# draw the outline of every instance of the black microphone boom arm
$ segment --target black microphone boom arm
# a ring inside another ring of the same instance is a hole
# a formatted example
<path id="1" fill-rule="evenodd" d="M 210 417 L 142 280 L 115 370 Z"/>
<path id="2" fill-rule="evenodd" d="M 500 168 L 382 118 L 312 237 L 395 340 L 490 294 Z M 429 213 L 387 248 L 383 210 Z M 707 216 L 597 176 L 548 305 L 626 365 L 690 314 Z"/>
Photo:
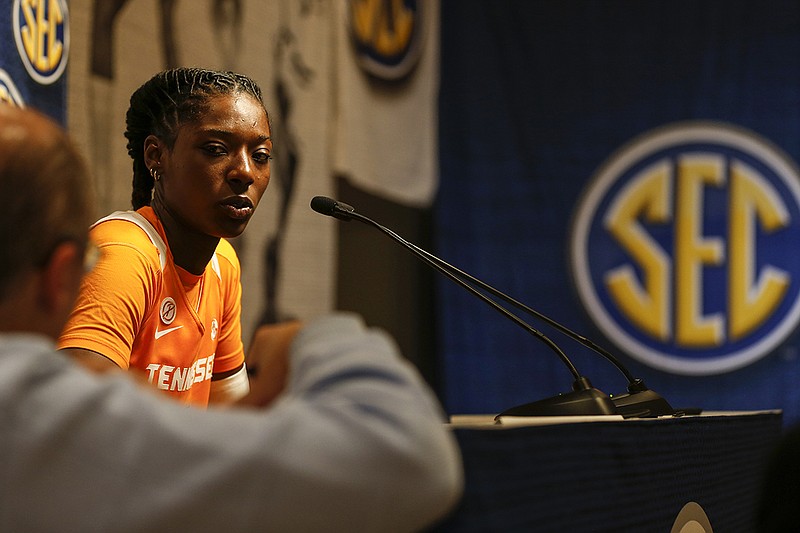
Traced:
<path id="1" fill-rule="evenodd" d="M 318 213 L 345 221 L 356 220 L 376 228 L 407 249 L 429 266 L 461 286 L 543 342 L 556 353 L 574 377 L 572 392 L 507 409 L 496 416 L 544 416 L 620 414 L 624 417 L 650 417 L 676 414 L 671 406 L 660 396 L 646 387 L 641 379 L 634 378 L 621 362 L 610 353 L 593 342 L 524 304 L 406 240 L 390 229 L 359 213 L 350 205 L 322 196 L 316 196 L 311 201 L 311 208 Z M 517 308 L 541 320 L 604 357 L 621 371 L 628 381 L 628 393 L 611 398 L 591 386 L 589 380 L 581 375 L 563 351 L 549 338 L 477 289 L 473 285 Z"/>

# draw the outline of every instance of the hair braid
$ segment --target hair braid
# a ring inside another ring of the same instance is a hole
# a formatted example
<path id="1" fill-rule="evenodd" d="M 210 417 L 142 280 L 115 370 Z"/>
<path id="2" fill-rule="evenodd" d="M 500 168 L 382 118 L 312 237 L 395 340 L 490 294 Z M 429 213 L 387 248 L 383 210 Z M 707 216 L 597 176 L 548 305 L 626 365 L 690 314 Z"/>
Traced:
<path id="1" fill-rule="evenodd" d="M 144 141 L 150 135 L 159 136 L 171 149 L 181 125 L 199 118 L 205 110 L 205 105 L 209 99 L 216 96 L 243 92 L 251 95 L 264 106 L 261 89 L 253 80 L 242 74 L 184 67 L 168 70 L 158 73 L 136 90 L 130 98 L 130 105 L 126 114 L 126 125 L 127 151 L 133 162 L 132 197 L 132 208 L 137 209 L 151 203 L 154 181 L 144 161 Z"/>

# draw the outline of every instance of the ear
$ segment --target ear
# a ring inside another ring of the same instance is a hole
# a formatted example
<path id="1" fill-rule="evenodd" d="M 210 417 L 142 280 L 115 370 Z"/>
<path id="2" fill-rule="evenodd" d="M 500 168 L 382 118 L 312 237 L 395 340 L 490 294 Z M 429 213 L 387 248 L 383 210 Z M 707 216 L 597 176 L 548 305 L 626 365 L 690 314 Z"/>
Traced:
<path id="1" fill-rule="evenodd" d="M 143 150 L 144 162 L 148 169 L 153 168 L 157 168 L 161 164 L 162 158 L 164 155 L 166 146 L 161 139 L 154 135 L 149 135 L 145 140 Z"/>
<path id="2" fill-rule="evenodd" d="M 83 248 L 77 243 L 68 241 L 58 245 L 52 253 L 46 265 L 42 268 L 40 276 L 41 282 L 39 296 L 41 311 L 61 320 L 65 320 L 74 305 L 83 275 Z M 64 324 L 58 324 L 59 329 Z"/>

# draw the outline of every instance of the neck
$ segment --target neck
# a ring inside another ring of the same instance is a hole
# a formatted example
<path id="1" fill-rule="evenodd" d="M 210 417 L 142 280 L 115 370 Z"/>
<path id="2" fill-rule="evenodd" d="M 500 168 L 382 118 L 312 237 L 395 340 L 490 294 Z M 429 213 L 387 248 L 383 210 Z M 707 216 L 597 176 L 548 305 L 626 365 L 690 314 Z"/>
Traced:
<path id="1" fill-rule="evenodd" d="M 176 265 L 193 274 L 200 275 L 204 272 L 216 249 L 220 239 L 192 229 L 186 224 L 161 202 L 154 198 L 152 206 L 163 227 L 167 242 Z"/>

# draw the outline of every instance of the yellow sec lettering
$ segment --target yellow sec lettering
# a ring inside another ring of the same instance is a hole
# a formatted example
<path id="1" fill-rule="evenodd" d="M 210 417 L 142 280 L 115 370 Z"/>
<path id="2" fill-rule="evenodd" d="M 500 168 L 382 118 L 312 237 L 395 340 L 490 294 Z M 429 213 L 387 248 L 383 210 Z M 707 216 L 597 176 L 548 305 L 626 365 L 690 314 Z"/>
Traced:
<path id="1" fill-rule="evenodd" d="M 387 10 L 383 10 L 381 15 L 380 24 L 381 31 L 378 32 L 375 42 L 375 47 L 381 55 L 391 56 L 400 53 L 407 45 L 412 35 L 414 24 L 414 18 L 413 13 L 405 7 L 402 0 L 392 0 L 391 4 L 391 8 L 393 12 L 391 17 Z"/>
<path id="2" fill-rule="evenodd" d="M 670 335 L 669 305 L 670 301 L 670 262 L 668 257 L 657 243 L 647 233 L 638 222 L 640 218 L 653 223 L 669 222 L 671 215 L 671 170 L 667 160 L 654 164 L 640 172 L 620 193 L 609 210 L 604 222 L 606 228 L 642 269 L 645 287 L 641 287 L 631 266 L 623 265 L 606 274 L 605 283 L 615 303 L 628 319 L 649 334 L 665 341 Z"/>
<path id="3" fill-rule="evenodd" d="M 21 3 L 21 8 L 25 22 L 24 26 L 21 28 L 20 32 L 25 52 L 28 58 L 34 58 L 37 54 L 37 17 L 33 10 L 38 4 L 38 0 L 23 0 Z"/>
<path id="4" fill-rule="evenodd" d="M 44 72 L 51 70 L 61 61 L 63 52 L 63 43 L 58 40 L 57 27 L 64 22 L 64 16 L 58 0 L 23 0 L 21 6 L 25 24 L 20 31 L 25 53 L 37 70 Z"/>
<path id="5" fill-rule="evenodd" d="M 766 266 L 756 282 L 754 270 L 757 244 L 754 229 L 758 222 L 765 231 L 774 231 L 788 226 L 789 220 L 788 211 L 780 196 L 758 172 L 741 162 L 734 162 L 731 167 L 729 233 L 729 246 L 730 268 L 728 285 L 729 331 L 732 339 L 741 338 L 766 320 L 784 297 L 789 285 L 789 274 L 772 266 Z"/>
<path id="6" fill-rule="evenodd" d="M 703 284 L 703 265 L 721 265 L 724 258 L 723 242 L 719 239 L 702 237 L 703 195 L 705 184 L 720 186 L 724 185 L 724 162 L 721 157 L 708 154 L 682 156 L 678 165 L 675 230 L 676 238 L 675 248 L 676 276 L 676 339 L 679 344 L 695 347 L 718 346 L 724 339 L 723 318 L 718 312 L 704 317 L 702 306 Z"/>
<path id="7" fill-rule="evenodd" d="M 388 3 L 378 0 L 360 0 L 351 2 L 353 32 L 357 40 L 373 48 L 381 55 L 390 56 L 401 52 L 411 39 L 414 25 L 414 16 L 412 11 L 406 8 L 402 0 L 392 0 Z"/>
<path id="8" fill-rule="evenodd" d="M 40 60 L 41 67 L 43 71 L 50 71 L 56 67 L 62 59 L 63 49 L 63 44 L 58 39 L 57 28 L 63 23 L 64 17 L 60 7 L 60 2 L 57 0 L 49 0 L 49 4 L 47 26 L 47 47 Z"/>
<path id="9" fill-rule="evenodd" d="M 360 42 L 366 44 L 370 44 L 373 31 L 373 21 L 376 15 L 375 14 L 380 7 L 381 2 L 378 0 L 354 0 L 350 2 L 351 6 L 351 12 L 352 28 L 355 38 Z"/>
<path id="10" fill-rule="evenodd" d="M 45 39 L 47 35 L 49 27 L 46 15 L 46 0 L 36 0 L 36 25 L 34 31 L 36 44 L 34 54 L 30 56 L 32 62 L 39 71 L 45 71 L 47 62 L 46 59 L 46 52 Z"/>
<path id="11" fill-rule="evenodd" d="M 638 282 L 632 265 L 619 266 L 606 274 L 605 283 L 617 307 L 629 320 L 651 336 L 666 341 L 672 333 L 671 301 L 674 297 L 674 333 L 676 342 L 686 347 L 709 347 L 721 345 L 725 338 L 723 313 L 703 314 L 703 267 L 722 266 L 725 260 L 725 243 L 722 239 L 704 236 L 702 227 L 704 192 L 707 186 L 725 187 L 725 161 L 721 156 L 697 153 L 680 157 L 675 173 L 674 256 L 675 290 L 671 295 L 671 271 L 673 267 L 669 257 L 638 222 L 662 223 L 671 221 L 672 167 L 666 160 L 656 163 L 637 174 L 618 195 L 609 209 L 604 222 L 606 228 L 642 271 L 644 287 Z M 768 264 L 757 277 L 754 271 L 757 246 L 755 232 L 757 226 L 770 233 L 789 226 L 789 213 L 779 194 L 753 168 L 735 160 L 731 165 L 729 189 L 729 225 L 727 238 L 728 268 L 728 327 L 731 340 L 741 338 L 768 319 L 784 297 L 789 287 L 790 275 L 786 272 Z"/>

